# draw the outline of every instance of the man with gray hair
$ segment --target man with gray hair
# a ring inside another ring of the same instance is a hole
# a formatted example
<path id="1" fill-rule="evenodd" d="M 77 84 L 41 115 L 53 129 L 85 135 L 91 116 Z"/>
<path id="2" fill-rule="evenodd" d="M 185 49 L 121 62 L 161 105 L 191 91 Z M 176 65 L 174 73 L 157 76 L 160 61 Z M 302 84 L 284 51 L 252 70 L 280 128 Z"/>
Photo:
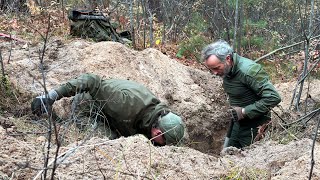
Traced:
<path id="1" fill-rule="evenodd" d="M 223 87 L 229 98 L 229 102 L 231 106 L 230 113 L 233 126 L 231 128 L 231 134 L 225 147 L 234 146 L 232 147 L 242 148 L 251 144 L 261 138 L 271 118 L 270 108 L 272 108 L 281 102 L 281 98 L 273 85 L 269 80 L 268 74 L 265 71 L 260 64 L 258 64 L 251 60 L 240 56 L 236 53 L 233 50 L 227 42 L 223 40 L 219 40 L 205 47 L 202 52 L 202 58 L 205 66 L 209 69 L 212 74 L 219 76 L 223 78 Z"/>

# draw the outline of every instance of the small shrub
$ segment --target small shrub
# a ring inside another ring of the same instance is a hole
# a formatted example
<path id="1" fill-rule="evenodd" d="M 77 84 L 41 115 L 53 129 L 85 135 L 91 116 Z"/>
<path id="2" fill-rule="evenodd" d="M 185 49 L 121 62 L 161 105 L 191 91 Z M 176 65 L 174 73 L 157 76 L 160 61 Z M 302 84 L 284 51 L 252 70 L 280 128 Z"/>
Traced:
<path id="1" fill-rule="evenodd" d="M 204 36 L 200 35 L 195 35 L 197 36 L 193 36 L 187 40 L 182 42 L 180 45 L 180 47 L 177 53 L 177 57 L 180 58 L 184 57 L 183 56 L 189 59 L 195 59 L 198 61 L 200 61 L 201 51 L 205 45 L 207 45 L 209 42 Z"/>
<path id="2" fill-rule="evenodd" d="M 192 17 L 183 30 L 185 34 L 190 37 L 185 40 L 181 41 L 177 55 L 178 58 L 182 58 L 183 56 L 189 59 L 196 59 L 198 62 L 200 59 L 201 51 L 203 47 L 209 43 L 209 39 L 205 37 L 202 33 L 205 32 L 208 27 L 207 23 L 202 16 L 198 13 L 194 13 L 193 12 Z"/>

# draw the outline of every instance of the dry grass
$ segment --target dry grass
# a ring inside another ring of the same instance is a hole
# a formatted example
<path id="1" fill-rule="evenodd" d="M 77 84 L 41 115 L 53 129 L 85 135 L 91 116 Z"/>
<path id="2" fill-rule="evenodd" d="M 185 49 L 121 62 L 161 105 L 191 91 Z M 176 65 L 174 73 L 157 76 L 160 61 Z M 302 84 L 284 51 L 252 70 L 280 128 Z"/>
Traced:
<path id="1" fill-rule="evenodd" d="M 271 174 L 267 170 L 252 168 L 244 167 L 240 167 L 234 166 L 236 167 L 231 168 L 225 176 L 221 177 L 221 179 L 226 180 L 234 180 L 251 179 L 255 179 L 266 180 L 271 178 Z"/>
<path id="2" fill-rule="evenodd" d="M 267 141 L 271 140 L 276 141 L 282 144 L 287 144 L 294 140 L 299 140 L 305 138 L 313 138 L 314 133 L 317 122 L 319 119 L 318 115 L 313 116 L 311 115 L 300 121 L 296 120 L 300 119 L 306 115 L 302 112 L 298 112 L 294 110 L 287 110 L 281 109 L 281 113 L 277 112 L 273 112 L 272 117 L 272 122 L 269 128 L 263 141 Z M 314 104 L 308 103 L 307 113 L 317 108 L 317 103 L 312 103 Z M 303 105 L 299 108 L 303 109 Z M 304 102 L 300 104 L 305 104 Z"/>
<path id="3" fill-rule="evenodd" d="M 16 116 L 22 116 L 28 113 L 29 109 L 28 104 L 29 99 L 30 101 L 31 94 L 27 92 L 25 92 L 20 89 L 15 85 L 10 82 L 8 77 L 4 77 L 0 76 L 0 91 L 1 89 L 0 98 L 0 115 L 4 113 L 8 113 L 13 115 Z"/>

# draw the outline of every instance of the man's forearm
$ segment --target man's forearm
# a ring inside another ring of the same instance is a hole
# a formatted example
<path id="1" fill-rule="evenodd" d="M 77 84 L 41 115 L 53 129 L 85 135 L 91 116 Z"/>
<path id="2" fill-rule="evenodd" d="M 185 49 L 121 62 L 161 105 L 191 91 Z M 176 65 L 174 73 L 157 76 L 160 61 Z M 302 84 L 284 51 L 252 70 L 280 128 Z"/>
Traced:
<path id="1" fill-rule="evenodd" d="M 81 93 L 85 91 L 89 92 L 92 95 L 94 95 L 99 87 L 100 87 L 101 79 L 99 76 L 92 74 L 84 74 L 75 79 L 73 79 L 62 85 L 59 88 L 55 89 L 58 93 L 60 96 L 67 97 L 73 96 L 77 93 Z"/>
<path id="2" fill-rule="evenodd" d="M 246 116 L 252 119 L 267 113 L 268 112 L 274 107 L 281 102 L 281 98 L 279 94 L 274 88 L 272 85 L 272 87 L 268 86 L 268 88 L 264 89 L 264 91 L 262 94 L 261 99 L 245 107 L 245 112 Z"/>

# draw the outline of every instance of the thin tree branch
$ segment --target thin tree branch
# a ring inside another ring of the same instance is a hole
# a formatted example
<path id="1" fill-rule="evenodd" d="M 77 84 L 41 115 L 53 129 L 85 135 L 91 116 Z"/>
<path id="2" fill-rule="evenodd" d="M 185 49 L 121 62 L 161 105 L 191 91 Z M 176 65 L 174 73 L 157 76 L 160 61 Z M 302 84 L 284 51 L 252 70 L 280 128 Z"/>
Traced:
<path id="1" fill-rule="evenodd" d="M 297 82 L 294 89 L 292 96 L 292 98 L 290 103 L 289 110 L 292 106 L 295 98 L 296 91 L 298 87 L 298 85 L 301 83 L 298 83 L 298 80 Z"/>
<path id="2" fill-rule="evenodd" d="M 299 85 L 307 76 L 308 78 L 308 76 L 315 67 L 317 67 L 317 65 L 320 61 L 320 55 L 317 61 L 316 61 L 312 67 L 311 69 L 310 67 L 310 69 L 303 78 L 300 79 L 298 83 Z"/>
<path id="3" fill-rule="evenodd" d="M 43 63 L 45 53 L 48 40 L 49 33 L 50 29 L 50 16 L 49 14 L 48 21 L 47 31 L 44 37 L 44 43 L 41 53 L 39 57 L 40 61 L 40 66 L 42 77 L 44 90 L 47 98 L 48 98 L 48 93 L 46 87 L 46 81 L 44 72 Z M 51 118 L 49 115 L 48 122 L 48 138 L 47 151 L 45 155 L 44 164 L 44 174 L 43 178 L 46 179 L 47 173 L 48 162 L 50 157 L 51 141 L 52 131 L 51 122 Z M 50 114 L 50 108 L 47 113 Z M 48 107 L 45 103 L 44 107 Z M 42 34 L 41 36 L 43 37 Z M 47 103 L 49 102 L 44 102 Z"/>
<path id="4" fill-rule="evenodd" d="M 294 44 L 279 48 L 267 54 L 262 56 L 255 60 L 255 62 L 257 62 L 263 59 L 264 59 L 269 56 L 274 54 L 279 51 L 287 49 L 301 44 L 305 42 L 306 41 L 299 41 L 301 42 L 294 43 Z M 320 35 L 318 35 L 309 39 L 311 40 L 317 38 L 319 38 L 320 36 Z"/>
<path id="5" fill-rule="evenodd" d="M 320 111 L 320 108 L 317 109 L 310 112 L 304 116 L 293 122 L 286 124 L 285 125 L 285 126 L 289 126 L 293 124 L 297 123 L 305 119 L 311 115 Z"/>
<path id="6" fill-rule="evenodd" d="M 13 45 L 13 39 L 12 41 L 11 37 L 12 36 L 10 32 L 10 48 L 9 55 L 7 63 L 9 64 L 10 62 L 11 56 Z"/>
<path id="7" fill-rule="evenodd" d="M 314 135 L 312 147 L 311 154 L 311 167 L 309 175 L 309 178 L 307 179 L 311 180 L 312 175 L 313 173 L 313 169 L 315 162 L 314 157 L 314 153 L 315 143 L 317 138 L 317 134 L 319 129 L 320 123 L 320 119 L 319 117 L 317 127 L 315 131 L 315 135 Z"/>
<path id="8" fill-rule="evenodd" d="M 302 76 L 305 76 L 307 72 L 307 68 L 309 59 L 309 54 L 310 38 L 312 34 L 311 30 L 312 28 L 313 13 L 314 5 L 314 0 L 311 0 L 311 8 L 312 10 L 310 15 L 309 30 L 308 29 L 309 33 L 310 34 L 306 35 L 306 31 L 304 29 L 305 41 L 305 55 L 304 66 Z M 301 83 L 298 95 L 297 94 L 296 105 L 296 109 L 299 110 L 299 104 L 301 96 L 303 90 L 304 82 L 304 78 L 301 82 Z M 305 10 L 306 12 L 307 10 L 307 5 L 306 3 Z"/>
<path id="9" fill-rule="evenodd" d="M 59 131 L 57 127 L 56 120 L 56 118 L 53 118 L 53 113 L 51 113 L 51 115 L 52 116 L 48 117 L 52 119 L 52 124 L 54 129 L 55 137 L 55 142 L 57 147 L 56 148 L 54 159 L 53 167 L 52 169 L 51 180 L 55 180 L 54 179 L 55 172 L 57 168 L 57 161 L 59 153 L 59 152 L 61 145 Z M 52 112 L 51 110 L 50 112 Z"/>
<path id="10" fill-rule="evenodd" d="M 239 15 L 238 17 L 239 11 L 239 0 L 236 0 L 236 10 L 235 8 L 236 14 L 234 16 L 234 29 L 233 44 L 233 49 L 235 50 L 236 48 L 237 38 L 238 25 L 238 21 Z M 237 45 L 238 47 L 239 45 L 239 44 Z"/>
<path id="11" fill-rule="evenodd" d="M 0 51 L 0 59 L 1 67 L 2 79 L 4 82 L 5 76 L 4 65 L 2 57 L 1 48 Z"/>

